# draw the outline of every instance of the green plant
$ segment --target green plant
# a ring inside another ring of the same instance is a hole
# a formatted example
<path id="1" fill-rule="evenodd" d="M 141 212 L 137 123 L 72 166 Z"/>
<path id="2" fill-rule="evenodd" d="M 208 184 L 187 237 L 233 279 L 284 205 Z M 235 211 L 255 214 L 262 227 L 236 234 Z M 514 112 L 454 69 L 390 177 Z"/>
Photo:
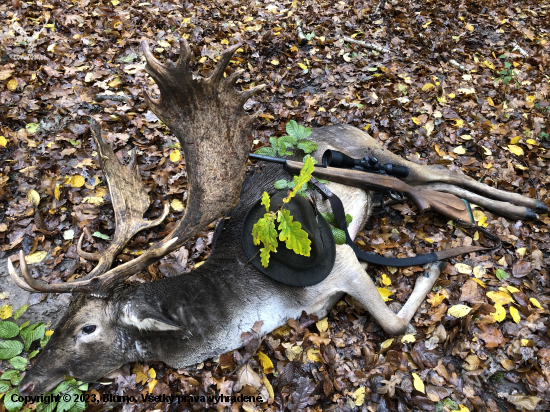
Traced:
<path id="1" fill-rule="evenodd" d="M 292 250 L 297 254 L 305 256 L 310 256 L 311 244 L 307 234 L 301 227 L 300 223 L 294 221 L 288 210 L 284 209 L 284 205 L 290 201 L 302 188 L 309 181 L 314 170 L 314 165 L 313 158 L 309 157 L 305 162 L 298 176 L 294 176 L 293 182 L 294 187 L 283 201 L 283 206 L 276 212 L 270 212 L 270 198 L 267 192 L 263 192 L 261 204 L 265 206 L 266 210 L 264 217 L 259 219 L 254 225 L 252 231 L 253 241 L 256 246 L 262 243 L 263 247 L 260 250 L 260 254 L 262 266 L 267 267 L 269 263 L 270 253 L 277 251 L 278 244 L 278 240 L 284 241 L 287 248 Z M 279 222 L 278 233 L 275 227 L 275 222 Z"/>
<path id="2" fill-rule="evenodd" d="M 498 268 L 495 274 L 498 279 L 502 281 L 503 280 L 507 279 L 510 277 L 508 273 L 502 269 L 500 268 Z"/>
<path id="3" fill-rule="evenodd" d="M 31 324 L 29 320 L 19 325 L 15 322 L 28 308 L 27 304 L 13 312 L 13 308 L 6 304 L 0 310 L 0 355 L 0 359 L 7 362 L 11 367 L 3 372 L 0 376 L 0 400 L 8 412 L 18 412 L 24 407 L 24 403 L 18 399 L 19 395 L 17 387 L 23 378 L 19 375 L 28 367 L 28 361 L 38 354 L 40 348 L 45 346 L 53 333 L 53 330 L 46 330 L 45 325 L 41 322 Z M 85 403 L 76 401 L 87 388 L 87 383 L 78 382 L 71 378 L 62 383 L 54 390 L 42 396 L 41 400 L 36 403 L 36 412 L 78 412 L 86 408 Z M 48 395 L 66 395 L 70 396 L 56 398 Z"/>
<path id="4" fill-rule="evenodd" d="M 279 138 L 274 137 L 270 137 L 271 147 L 263 147 L 254 152 L 257 154 L 274 157 L 278 154 L 280 156 L 291 155 L 295 154 L 289 150 L 299 149 L 307 154 L 311 153 L 317 149 L 317 143 L 305 139 L 311 134 L 311 128 L 298 125 L 296 121 L 290 120 L 286 125 L 286 131 L 288 135 L 283 136 Z"/>
<path id="5" fill-rule="evenodd" d="M 550 134 L 549 134 L 545 132 L 541 132 L 539 135 L 540 139 L 543 140 L 550 140 Z"/>
<path id="6" fill-rule="evenodd" d="M 501 75 L 500 77 L 496 79 L 497 82 L 502 80 L 503 85 L 506 86 L 512 80 L 514 80 L 519 87 L 519 83 L 516 78 L 519 74 L 511 68 L 513 64 L 505 60 L 504 64 L 505 68 L 497 73 Z M 503 58 L 504 54 L 499 58 Z"/>
<path id="7" fill-rule="evenodd" d="M 346 243 L 346 237 L 344 231 L 337 227 L 338 224 L 334 215 L 332 212 L 327 213 L 321 213 L 325 219 L 331 226 L 331 230 L 335 240 L 335 244 L 341 245 Z M 353 221 L 353 217 L 347 213 L 345 217 L 347 227 Z"/>

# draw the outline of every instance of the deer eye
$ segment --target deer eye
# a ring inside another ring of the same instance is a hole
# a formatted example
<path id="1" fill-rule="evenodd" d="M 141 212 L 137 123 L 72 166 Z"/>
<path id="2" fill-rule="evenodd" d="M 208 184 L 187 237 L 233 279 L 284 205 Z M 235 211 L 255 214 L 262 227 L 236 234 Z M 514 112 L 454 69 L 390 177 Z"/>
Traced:
<path id="1" fill-rule="evenodd" d="M 89 334 L 93 333 L 96 329 L 96 326 L 94 325 L 89 325 L 82 328 L 82 332 L 85 334 Z"/>

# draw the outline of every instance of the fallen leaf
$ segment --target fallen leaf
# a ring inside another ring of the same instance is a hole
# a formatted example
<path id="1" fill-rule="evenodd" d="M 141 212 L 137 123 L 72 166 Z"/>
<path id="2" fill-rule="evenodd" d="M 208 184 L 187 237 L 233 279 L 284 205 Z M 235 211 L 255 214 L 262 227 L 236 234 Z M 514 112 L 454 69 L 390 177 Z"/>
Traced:
<path id="1" fill-rule="evenodd" d="M 461 318 L 465 316 L 469 313 L 470 313 L 471 309 L 468 305 L 459 304 L 453 306 L 448 309 L 447 314 L 456 318 Z"/>
<path id="2" fill-rule="evenodd" d="M 492 291 L 491 292 L 487 292 L 487 297 L 494 301 L 496 303 L 503 305 L 509 304 L 509 303 L 513 302 L 513 299 L 508 293 L 500 291 L 496 292 Z"/>
<path id="3" fill-rule="evenodd" d="M 521 319 L 519 312 L 514 306 L 510 306 L 509 309 L 510 314 L 515 323 L 519 323 Z"/>
<path id="4" fill-rule="evenodd" d="M 262 366 L 263 370 L 265 374 L 273 373 L 273 364 L 271 360 L 267 355 L 260 351 L 257 352 L 259 360 Z"/>
<path id="5" fill-rule="evenodd" d="M 385 288 L 378 287 L 378 290 L 384 302 L 390 301 L 393 300 L 389 297 L 393 295 L 393 292 Z"/>
<path id="6" fill-rule="evenodd" d="M 328 328 L 328 318 L 326 318 L 319 320 L 317 323 L 316 321 L 316 326 L 320 333 L 321 332 L 325 332 Z"/>
<path id="7" fill-rule="evenodd" d="M 179 150 L 175 149 L 170 154 L 170 159 L 173 163 L 177 163 L 181 159 L 181 155 Z"/>
<path id="8" fill-rule="evenodd" d="M 500 304 L 498 303 L 494 305 L 496 310 L 495 312 L 490 314 L 497 322 L 500 322 L 504 320 L 506 316 L 506 311 L 504 307 Z"/>
<path id="9" fill-rule="evenodd" d="M 12 306 L 8 305 L 3 305 L 0 309 L 0 319 L 4 319 L 3 320 L 10 318 L 11 316 L 12 318 L 13 310 Z"/>
<path id="10" fill-rule="evenodd" d="M 79 175 L 75 175 L 71 177 L 70 184 L 73 187 L 79 188 L 83 186 L 85 184 L 85 180 L 83 176 Z"/>
<path id="11" fill-rule="evenodd" d="M 424 383 L 417 374 L 413 372 L 412 374 L 413 378 L 413 384 L 415 389 L 420 392 L 425 393 L 425 388 Z"/>
<path id="12" fill-rule="evenodd" d="M 514 154 L 518 156 L 520 156 L 524 155 L 524 152 L 522 148 L 516 145 L 510 144 L 512 145 L 508 145 L 508 149 Z"/>
<path id="13" fill-rule="evenodd" d="M 362 406 L 364 402 L 365 398 L 365 387 L 359 387 L 353 394 L 352 396 L 354 400 L 355 405 L 358 406 Z"/>
<path id="14" fill-rule="evenodd" d="M 41 262 L 47 255 L 47 251 L 39 251 L 25 256 L 25 260 L 27 264 L 33 264 Z"/>
<path id="15" fill-rule="evenodd" d="M 32 203 L 35 207 L 39 205 L 40 201 L 40 195 L 34 189 L 30 189 L 27 194 L 27 199 L 28 199 L 30 203 Z"/>
<path id="16" fill-rule="evenodd" d="M 177 199 L 173 199 L 171 203 L 171 206 L 175 211 L 180 212 L 184 210 L 184 206 L 181 200 Z"/>
<path id="17" fill-rule="evenodd" d="M 402 337 L 401 342 L 405 344 L 408 343 L 412 343 L 416 342 L 416 338 L 415 337 L 413 334 L 407 334 Z"/>

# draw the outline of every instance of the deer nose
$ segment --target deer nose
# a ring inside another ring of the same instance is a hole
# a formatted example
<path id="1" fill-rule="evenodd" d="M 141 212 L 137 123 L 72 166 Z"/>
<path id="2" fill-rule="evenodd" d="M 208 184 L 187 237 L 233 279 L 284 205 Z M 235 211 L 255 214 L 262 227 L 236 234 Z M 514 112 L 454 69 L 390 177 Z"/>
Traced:
<path id="1" fill-rule="evenodd" d="M 30 382 L 19 388 L 19 391 L 20 395 L 27 396 L 31 394 L 34 388 L 34 383 L 32 382 Z"/>

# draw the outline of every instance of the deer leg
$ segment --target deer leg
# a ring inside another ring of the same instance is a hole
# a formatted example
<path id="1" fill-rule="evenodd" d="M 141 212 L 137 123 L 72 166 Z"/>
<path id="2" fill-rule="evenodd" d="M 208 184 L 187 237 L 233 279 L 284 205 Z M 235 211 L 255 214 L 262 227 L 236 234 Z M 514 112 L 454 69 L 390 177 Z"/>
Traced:
<path id="1" fill-rule="evenodd" d="M 483 197 L 511 203 L 528 208 L 538 213 L 548 213 L 548 207 L 539 200 L 523 196 L 519 194 L 501 190 L 495 188 L 479 182 L 467 176 L 449 170 L 441 166 L 433 166 L 419 165 L 402 158 L 386 149 L 377 141 L 368 134 L 350 125 L 336 125 L 313 129 L 312 133 L 309 138 L 316 141 L 318 145 L 316 156 L 319 161 L 325 149 L 346 148 L 346 153 L 351 156 L 356 157 L 373 156 L 377 158 L 380 163 L 391 163 L 408 167 L 410 171 L 409 176 L 402 180 L 413 186 L 438 182 L 462 187 L 478 194 Z"/>
<path id="2" fill-rule="evenodd" d="M 532 210 L 524 206 L 518 206 L 512 203 L 495 200 L 490 199 L 472 192 L 460 187 L 443 183 L 430 183 L 428 184 L 416 186 L 423 189 L 428 189 L 443 192 L 450 193 L 466 200 L 485 209 L 492 211 L 502 216 L 515 220 L 533 220 L 538 219 L 538 215 Z"/>
<path id="3" fill-rule="evenodd" d="M 412 294 L 397 315 L 384 302 L 375 284 L 359 262 L 351 248 L 346 245 L 341 245 L 338 254 L 342 257 L 338 263 L 345 265 L 345 281 L 339 278 L 331 280 L 339 285 L 340 289 L 360 302 L 387 334 L 398 335 L 405 332 L 412 318 L 437 280 L 446 263 L 442 262 L 437 262 L 430 265 L 425 273 L 418 277 Z"/>

